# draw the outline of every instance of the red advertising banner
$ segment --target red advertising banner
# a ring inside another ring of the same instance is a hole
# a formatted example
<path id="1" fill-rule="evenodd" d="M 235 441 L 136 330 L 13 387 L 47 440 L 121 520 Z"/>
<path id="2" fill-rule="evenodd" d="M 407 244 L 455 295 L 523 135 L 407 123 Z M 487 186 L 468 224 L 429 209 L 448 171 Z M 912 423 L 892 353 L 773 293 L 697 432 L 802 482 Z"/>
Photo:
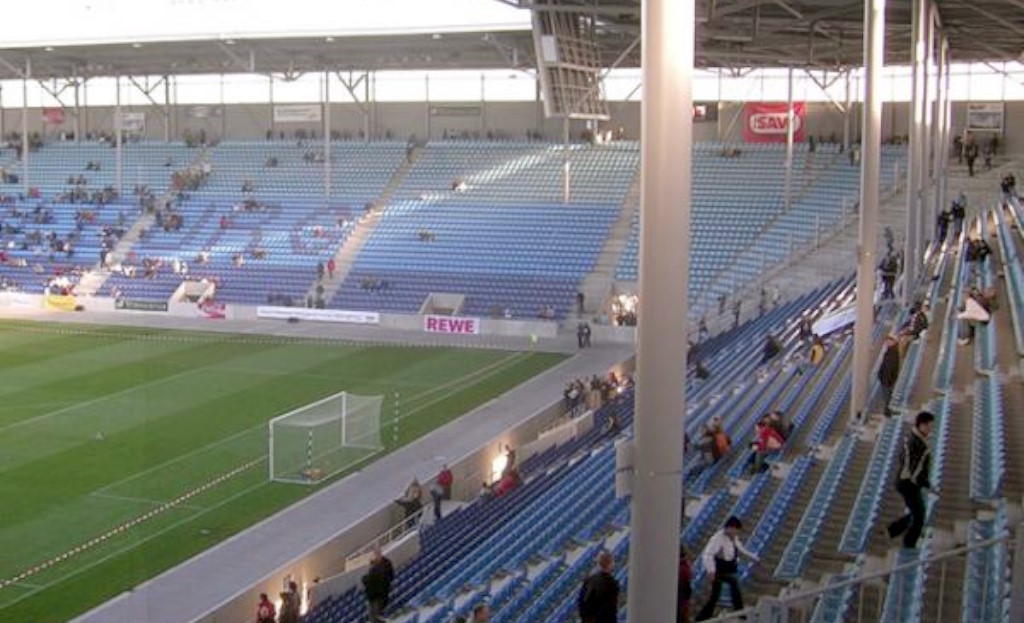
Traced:
<path id="1" fill-rule="evenodd" d="M 743 132 L 743 142 L 759 143 L 774 142 L 785 142 L 787 137 L 787 103 L 748 103 L 744 105 L 743 115 L 744 119 Z M 803 142 L 805 137 L 806 104 L 802 102 L 794 102 L 794 142 Z"/>
<path id="2" fill-rule="evenodd" d="M 478 318 L 467 317 L 445 316 L 428 315 L 424 317 L 424 331 L 430 333 L 463 334 L 478 334 L 480 331 L 480 323 Z"/>
<path id="3" fill-rule="evenodd" d="M 63 108 L 44 108 L 42 112 L 42 118 L 45 124 L 50 125 L 62 125 L 66 119 L 66 114 Z"/>

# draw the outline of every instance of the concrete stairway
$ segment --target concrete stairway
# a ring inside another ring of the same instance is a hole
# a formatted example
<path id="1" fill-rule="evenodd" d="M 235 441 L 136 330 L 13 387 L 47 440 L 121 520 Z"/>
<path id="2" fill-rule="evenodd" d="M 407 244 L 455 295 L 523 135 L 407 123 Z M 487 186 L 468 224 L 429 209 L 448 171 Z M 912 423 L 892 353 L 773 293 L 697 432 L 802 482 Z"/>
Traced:
<path id="1" fill-rule="evenodd" d="M 335 254 L 334 259 L 336 266 L 333 276 L 325 275 L 324 279 L 316 281 L 311 284 L 307 294 L 314 301 L 317 297 L 317 286 L 323 286 L 322 298 L 329 302 L 339 289 L 351 270 L 355 260 L 371 235 L 376 225 L 381 219 L 384 209 L 391 199 L 423 152 L 423 147 L 416 146 L 410 151 L 409 156 L 393 174 L 370 209 L 359 218 L 353 230 Z"/>
<path id="2" fill-rule="evenodd" d="M 111 265 L 122 262 L 127 258 L 133 246 L 140 238 L 143 231 L 147 231 L 155 224 L 155 214 L 142 213 L 107 256 L 107 265 Z M 98 262 L 84 274 L 76 289 L 76 294 L 83 296 L 93 296 L 100 291 L 103 285 L 110 276 L 110 270 Z M 178 191 L 170 187 L 157 201 L 157 205 L 164 205 L 177 197 Z M 208 160 L 210 155 L 209 147 L 202 150 L 190 165 L 198 165 Z"/>
<path id="3" fill-rule="evenodd" d="M 612 226 L 592 271 L 585 277 L 580 286 L 580 292 L 584 293 L 585 301 L 584 316 L 599 314 L 611 292 L 619 260 L 629 240 L 633 215 L 639 207 L 641 198 L 640 173 L 638 169 L 627 193 L 621 204 L 618 218 Z M 574 316 L 566 321 L 574 326 L 578 319 Z"/>

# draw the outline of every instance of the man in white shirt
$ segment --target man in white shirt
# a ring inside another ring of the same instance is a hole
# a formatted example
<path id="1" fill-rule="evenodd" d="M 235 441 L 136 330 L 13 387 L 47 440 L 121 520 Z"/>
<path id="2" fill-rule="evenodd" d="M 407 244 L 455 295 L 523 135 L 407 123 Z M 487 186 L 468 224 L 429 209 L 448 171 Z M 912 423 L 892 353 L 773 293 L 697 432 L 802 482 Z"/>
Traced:
<path id="1" fill-rule="evenodd" d="M 734 610 L 743 610 L 743 603 L 739 585 L 737 555 L 742 554 L 759 563 L 759 558 L 744 547 L 738 536 L 743 524 L 737 517 L 731 516 L 726 522 L 723 529 L 716 532 L 708 542 L 702 554 L 702 563 L 706 572 L 713 574 L 712 592 L 708 601 L 700 612 L 696 620 L 700 621 L 712 618 L 720 596 L 723 582 L 729 584 Z"/>

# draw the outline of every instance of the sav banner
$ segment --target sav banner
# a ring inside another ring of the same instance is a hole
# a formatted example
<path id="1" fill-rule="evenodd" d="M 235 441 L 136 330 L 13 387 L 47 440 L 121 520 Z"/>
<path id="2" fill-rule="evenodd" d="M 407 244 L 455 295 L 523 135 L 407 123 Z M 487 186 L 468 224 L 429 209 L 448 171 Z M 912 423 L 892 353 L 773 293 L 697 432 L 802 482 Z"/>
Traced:
<path id="1" fill-rule="evenodd" d="M 436 333 L 474 335 L 480 333 L 480 322 L 478 318 L 468 317 L 446 316 L 428 315 L 424 317 L 424 331 L 430 333 Z"/>
<path id="2" fill-rule="evenodd" d="M 53 126 L 62 125 L 66 120 L 66 114 L 64 108 L 43 108 L 42 115 L 43 122 L 48 125 L 55 125 Z"/>
<path id="3" fill-rule="evenodd" d="M 274 123 L 305 123 L 320 122 L 322 118 L 322 112 L 320 104 L 291 104 L 287 105 L 275 105 L 272 109 Z"/>
<path id="4" fill-rule="evenodd" d="M 317 309 L 298 307 L 260 306 L 257 309 L 257 317 L 263 318 L 288 320 L 292 319 L 353 324 L 380 324 L 380 314 L 375 312 L 366 312 L 328 309 Z"/>
<path id="5" fill-rule="evenodd" d="M 75 296 L 59 295 L 45 295 L 44 300 L 44 308 L 59 311 L 75 311 L 77 304 L 77 300 Z"/>
<path id="6" fill-rule="evenodd" d="M 785 142 L 787 137 L 787 120 L 788 116 L 787 103 L 746 103 L 742 114 L 744 118 L 743 135 L 744 142 L 756 143 Z M 793 102 L 794 116 L 794 142 L 804 142 L 805 136 L 806 103 L 802 102 Z"/>

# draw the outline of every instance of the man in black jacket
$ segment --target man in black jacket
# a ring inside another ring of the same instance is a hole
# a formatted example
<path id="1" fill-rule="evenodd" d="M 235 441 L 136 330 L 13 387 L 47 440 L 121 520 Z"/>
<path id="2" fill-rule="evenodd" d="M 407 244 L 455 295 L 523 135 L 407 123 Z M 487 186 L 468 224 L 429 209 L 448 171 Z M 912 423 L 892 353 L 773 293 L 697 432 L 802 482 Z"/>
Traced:
<path id="1" fill-rule="evenodd" d="M 895 336 L 890 335 L 885 338 L 883 346 L 884 350 L 883 357 L 877 373 L 877 377 L 882 389 L 884 398 L 884 415 L 890 418 L 893 414 L 890 405 L 893 393 L 900 371 L 900 363 L 899 342 Z"/>
<path id="2" fill-rule="evenodd" d="M 900 455 L 900 470 L 896 488 L 903 498 L 909 512 L 889 525 L 888 530 L 891 539 L 904 535 L 904 547 L 911 549 L 915 548 L 924 526 L 926 511 L 924 495 L 924 489 L 931 489 L 929 475 L 931 464 L 931 454 L 929 440 L 934 420 L 933 414 L 927 411 L 922 411 L 917 415 L 915 425 L 910 434 L 905 438 Z"/>
<path id="3" fill-rule="evenodd" d="M 389 559 L 383 556 L 379 549 L 373 551 L 373 557 L 368 572 L 361 578 L 368 605 L 369 621 L 373 623 L 384 621 L 383 614 L 388 603 L 390 590 L 394 575 L 393 566 Z"/>
<path id="4" fill-rule="evenodd" d="M 602 551 L 598 558 L 599 571 L 585 580 L 579 594 L 578 601 L 578 610 L 582 623 L 615 623 L 617 619 L 619 595 L 620 588 L 618 582 L 612 575 L 614 560 L 610 552 Z"/>

